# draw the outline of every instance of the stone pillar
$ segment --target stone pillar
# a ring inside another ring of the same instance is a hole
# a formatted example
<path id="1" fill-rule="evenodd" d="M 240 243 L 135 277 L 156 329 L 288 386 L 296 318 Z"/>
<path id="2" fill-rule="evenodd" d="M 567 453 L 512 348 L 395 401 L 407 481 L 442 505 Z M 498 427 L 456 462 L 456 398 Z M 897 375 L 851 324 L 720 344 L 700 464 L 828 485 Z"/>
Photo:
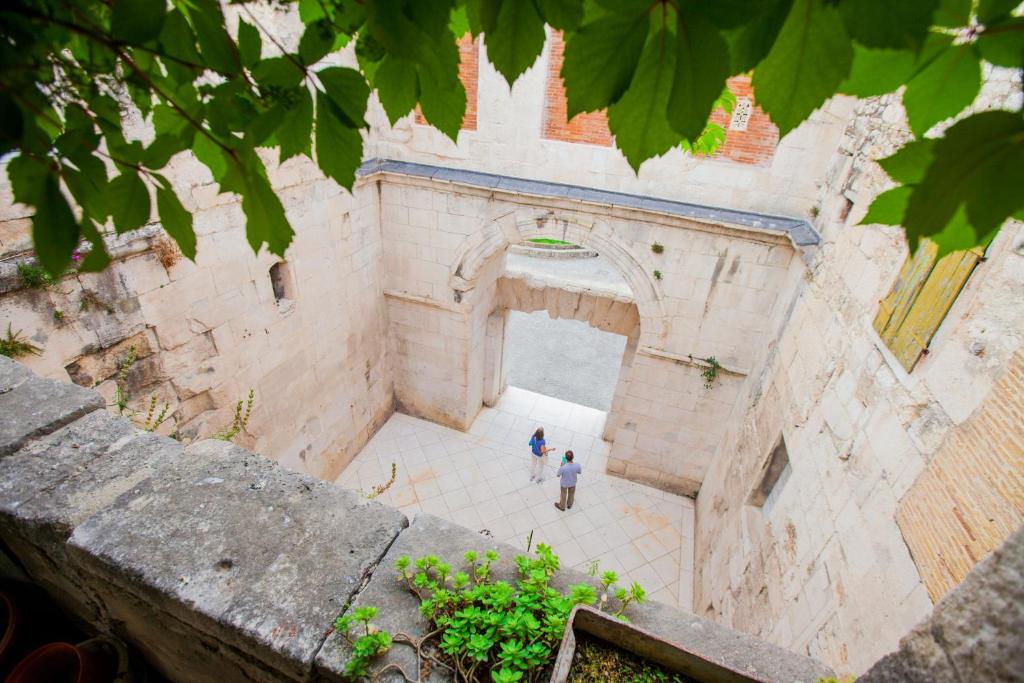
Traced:
<path id="1" fill-rule="evenodd" d="M 623 410 L 632 374 L 632 365 L 637 349 L 639 337 L 639 328 L 635 333 L 629 336 L 624 350 L 620 372 L 613 397 L 612 404 L 609 410 L 602 438 L 607 441 L 614 441 L 616 430 L 620 427 L 623 420 Z"/>
<path id="2" fill-rule="evenodd" d="M 494 406 L 505 388 L 507 379 L 507 372 L 503 360 L 508 310 L 500 309 L 495 311 L 488 317 L 486 325 L 483 403 L 488 406 Z"/>

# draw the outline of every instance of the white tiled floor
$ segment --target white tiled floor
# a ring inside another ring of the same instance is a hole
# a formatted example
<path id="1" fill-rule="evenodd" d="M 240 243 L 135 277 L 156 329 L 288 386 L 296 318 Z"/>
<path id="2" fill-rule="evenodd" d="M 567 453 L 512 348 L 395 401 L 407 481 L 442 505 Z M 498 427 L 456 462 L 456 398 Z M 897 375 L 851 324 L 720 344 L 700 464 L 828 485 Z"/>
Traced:
<path id="1" fill-rule="evenodd" d="M 692 610 L 694 509 L 692 500 L 604 474 L 609 445 L 600 438 L 606 413 L 510 386 L 495 408 L 485 408 L 466 434 L 420 419 L 396 413 L 336 480 L 337 485 L 367 490 L 389 479 L 392 461 L 397 465 L 397 480 L 379 499 L 410 514 L 423 510 L 476 530 L 488 529 L 495 539 L 525 549 L 527 535 L 534 530 L 533 542 L 550 543 L 564 565 L 586 571 L 596 559 L 601 571 L 612 569 L 620 575 L 620 584 L 638 580 L 654 600 Z M 565 449 L 572 449 L 583 469 L 573 509 L 562 513 L 554 507 L 559 491 L 555 471 Z M 560 450 L 549 457 L 543 484 L 530 482 L 528 439 L 537 426 L 544 426 L 547 443 Z"/>

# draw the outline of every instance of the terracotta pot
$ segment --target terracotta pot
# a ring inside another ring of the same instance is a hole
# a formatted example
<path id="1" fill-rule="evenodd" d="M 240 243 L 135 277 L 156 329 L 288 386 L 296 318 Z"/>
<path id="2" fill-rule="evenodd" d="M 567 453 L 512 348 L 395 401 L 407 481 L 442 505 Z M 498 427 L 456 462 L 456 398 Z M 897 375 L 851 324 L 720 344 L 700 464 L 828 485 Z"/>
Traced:
<path id="1" fill-rule="evenodd" d="M 28 654 L 7 677 L 6 683 L 38 683 L 44 681 L 50 683 L 110 683 L 113 679 L 116 664 L 99 652 L 82 649 L 68 643 L 58 642 L 45 645 Z"/>

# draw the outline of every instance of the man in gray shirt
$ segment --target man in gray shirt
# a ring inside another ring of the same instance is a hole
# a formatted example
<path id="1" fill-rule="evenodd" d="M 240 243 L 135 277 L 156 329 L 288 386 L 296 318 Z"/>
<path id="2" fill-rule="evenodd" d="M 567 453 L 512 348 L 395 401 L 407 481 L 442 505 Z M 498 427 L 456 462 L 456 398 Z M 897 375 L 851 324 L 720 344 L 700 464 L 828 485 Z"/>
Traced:
<path id="1" fill-rule="evenodd" d="M 578 475 L 583 471 L 579 464 L 573 462 L 574 458 L 574 453 L 570 450 L 565 452 L 565 461 L 558 470 L 558 474 L 560 478 L 560 502 L 555 504 L 556 508 L 562 511 L 572 507 L 574 502 L 574 498 Z"/>

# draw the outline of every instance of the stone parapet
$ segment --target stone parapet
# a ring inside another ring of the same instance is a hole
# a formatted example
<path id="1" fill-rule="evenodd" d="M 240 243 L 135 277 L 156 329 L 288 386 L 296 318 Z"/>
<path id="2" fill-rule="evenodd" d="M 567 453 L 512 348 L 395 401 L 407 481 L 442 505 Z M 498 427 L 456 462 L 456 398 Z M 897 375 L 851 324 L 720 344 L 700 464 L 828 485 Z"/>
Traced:
<path id="1" fill-rule="evenodd" d="M 424 625 L 414 601 L 395 580 L 393 562 L 396 556 L 435 554 L 456 564 L 464 550 L 497 547 L 503 559 L 499 571 L 511 578 L 516 548 L 494 545 L 489 538 L 428 515 L 418 515 L 411 526 L 399 511 L 365 499 L 362 495 L 286 469 L 268 459 L 222 441 L 202 441 L 187 448 L 175 440 L 136 429 L 128 420 L 107 413 L 97 393 L 37 377 L 15 362 L 0 357 L 0 538 L 31 578 L 46 588 L 71 614 L 91 630 L 111 632 L 133 644 L 169 680 L 336 680 L 349 655 L 329 627 L 335 617 L 354 605 L 373 604 L 381 608 L 379 625 L 397 632 L 422 633 Z M 812 681 L 829 671 L 819 663 L 687 613 L 653 603 L 632 609 L 632 621 L 664 638 L 768 681 Z M 566 569 L 554 579 L 559 588 L 592 578 Z M 387 661 L 403 662 L 397 646 Z"/>

